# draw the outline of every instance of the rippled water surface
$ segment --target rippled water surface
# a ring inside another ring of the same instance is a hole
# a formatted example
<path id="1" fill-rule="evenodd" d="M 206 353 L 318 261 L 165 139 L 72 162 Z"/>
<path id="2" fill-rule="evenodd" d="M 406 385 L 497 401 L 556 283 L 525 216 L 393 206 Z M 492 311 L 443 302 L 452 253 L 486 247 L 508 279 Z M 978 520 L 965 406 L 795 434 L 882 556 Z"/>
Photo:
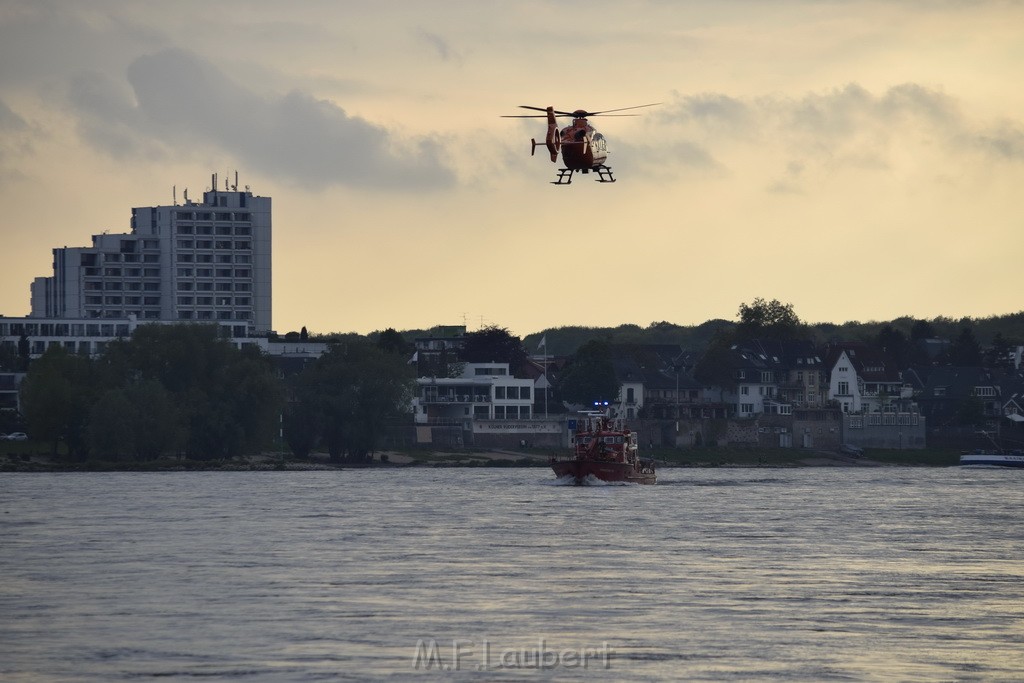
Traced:
<path id="1" fill-rule="evenodd" d="M 0 474 L 0 679 L 37 681 L 203 680 L 534 680 L 538 677 L 565 680 L 1010 680 L 1024 678 L 1024 472 L 963 469 L 780 469 L 664 470 L 657 486 L 554 486 L 549 472 L 538 469 L 419 469 L 287 472 Z"/>

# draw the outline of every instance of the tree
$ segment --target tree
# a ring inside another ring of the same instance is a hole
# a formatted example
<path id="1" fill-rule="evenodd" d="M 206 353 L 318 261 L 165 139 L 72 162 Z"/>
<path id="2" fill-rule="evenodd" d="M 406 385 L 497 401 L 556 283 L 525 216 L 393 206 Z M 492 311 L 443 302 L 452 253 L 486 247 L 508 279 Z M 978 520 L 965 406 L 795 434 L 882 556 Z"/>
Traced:
<path id="1" fill-rule="evenodd" d="M 911 328 L 910 335 L 911 341 L 916 342 L 923 340 L 935 338 L 937 336 L 933 325 L 929 322 L 925 320 L 916 320 Z"/>
<path id="2" fill-rule="evenodd" d="M 92 430 L 94 443 L 104 443 L 119 450 L 128 449 L 137 457 L 153 457 L 183 446 L 188 457 L 203 459 L 230 457 L 263 449 L 275 435 L 282 404 L 280 385 L 270 361 L 257 349 L 251 347 L 240 350 L 224 339 L 215 325 L 141 325 L 130 340 L 112 343 L 99 361 L 98 386 L 111 393 L 90 414 L 108 430 L 105 434 L 98 426 Z M 109 412 L 119 405 L 131 419 L 123 420 Z M 124 410 L 124 397 L 133 404 Z M 112 434 L 111 429 L 119 429 L 126 433 Z"/>
<path id="3" fill-rule="evenodd" d="M 84 458 L 88 452 L 85 430 L 90 409 L 95 397 L 92 362 L 87 358 L 69 353 L 61 346 L 50 346 L 43 355 L 32 363 L 21 387 L 21 405 L 30 433 L 37 439 L 51 442 L 53 454 L 57 453 L 59 441 L 65 441 L 70 456 Z"/>
<path id="4" fill-rule="evenodd" d="M 388 328 L 379 334 L 376 344 L 382 350 L 391 353 L 402 355 L 406 355 L 412 351 L 411 346 L 400 333 L 393 328 Z"/>
<path id="5" fill-rule="evenodd" d="M 948 357 L 949 363 L 954 366 L 963 367 L 971 367 L 980 366 L 982 362 L 982 354 L 980 345 L 974 335 L 973 330 L 969 327 L 964 327 L 959 335 L 953 342 L 949 350 Z"/>
<path id="6" fill-rule="evenodd" d="M 878 350 L 888 359 L 892 361 L 897 369 L 902 370 L 906 368 L 912 355 L 910 342 L 900 330 L 887 323 L 880 331 L 872 344 Z"/>
<path id="7" fill-rule="evenodd" d="M 182 445 L 183 435 L 178 409 L 172 398 L 160 384 L 151 379 L 105 391 L 91 408 L 87 430 L 91 451 L 105 456 L 118 458 L 125 457 L 143 461 L 154 459 L 175 451 Z"/>
<path id="8" fill-rule="evenodd" d="M 792 304 L 783 304 L 774 298 L 770 303 L 761 298 L 757 298 L 749 305 L 741 304 L 738 313 L 740 321 L 736 329 L 736 340 L 766 339 L 775 340 L 801 339 L 809 337 L 809 331 L 793 310 Z"/>
<path id="9" fill-rule="evenodd" d="M 501 362 L 508 363 L 513 374 L 520 370 L 528 357 L 520 339 L 510 333 L 507 329 L 494 326 L 490 326 L 475 332 L 465 334 L 465 342 L 462 353 L 462 360 L 471 363 Z"/>
<path id="10" fill-rule="evenodd" d="M 613 401 L 618 397 L 620 386 L 614 370 L 610 346 L 605 342 L 594 340 L 586 343 L 577 350 L 557 377 L 556 389 L 565 400 L 576 404 L 590 405 L 596 402 Z"/>
<path id="11" fill-rule="evenodd" d="M 294 429 L 309 429 L 320 435 L 332 460 L 363 460 L 374 451 L 389 420 L 407 415 L 415 381 L 411 369 L 402 356 L 386 352 L 367 342 L 353 342 L 342 346 L 335 346 L 304 370 L 294 384 L 295 400 L 290 404 L 286 426 L 286 438 L 298 456 L 310 446 L 301 436 L 291 433 Z"/>
<path id="12" fill-rule="evenodd" d="M 997 332 L 993 338 L 991 347 L 984 354 L 984 362 L 987 367 L 1012 369 L 1013 365 L 1011 354 L 1014 349 L 1018 344 L 1015 341 L 1006 339 L 1001 332 Z"/>

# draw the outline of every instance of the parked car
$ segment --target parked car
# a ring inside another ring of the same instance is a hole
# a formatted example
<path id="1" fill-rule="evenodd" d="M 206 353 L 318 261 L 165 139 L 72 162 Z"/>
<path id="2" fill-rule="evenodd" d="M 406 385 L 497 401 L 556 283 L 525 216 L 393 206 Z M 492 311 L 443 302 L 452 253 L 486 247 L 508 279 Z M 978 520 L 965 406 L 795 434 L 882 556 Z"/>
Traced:
<path id="1" fill-rule="evenodd" d="M 845 454 L 849 455 L 855 458 L 860 458 L 863 454 L 863 449 L 857 446 L 850 444 L 841 444 L 840 451 Z"/>
<path id="2" fill-rule="evenodd" d="M 22 432 L 14 432 L 5 436 L 6 440 L 15 441 L 26 441 L 28 438 L 26 433 Z"/>

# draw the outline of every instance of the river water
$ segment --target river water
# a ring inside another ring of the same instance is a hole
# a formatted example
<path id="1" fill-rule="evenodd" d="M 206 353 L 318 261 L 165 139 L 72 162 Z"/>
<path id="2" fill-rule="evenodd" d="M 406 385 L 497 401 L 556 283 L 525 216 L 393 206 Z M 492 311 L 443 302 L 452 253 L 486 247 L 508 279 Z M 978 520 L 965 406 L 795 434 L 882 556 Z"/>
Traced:
<path id="1" fill-rule="evenodd" d="M 395 680 L 828 680 L 1019 680 L 1024 676 L 1024 471 L 923 468 L 663 469 L 658 486 L 561 487 L 542 469 L 418 469 L 300 472 L 0 474 L 0 679 L 5 681 L 238 680 L 244 681 Z"/>

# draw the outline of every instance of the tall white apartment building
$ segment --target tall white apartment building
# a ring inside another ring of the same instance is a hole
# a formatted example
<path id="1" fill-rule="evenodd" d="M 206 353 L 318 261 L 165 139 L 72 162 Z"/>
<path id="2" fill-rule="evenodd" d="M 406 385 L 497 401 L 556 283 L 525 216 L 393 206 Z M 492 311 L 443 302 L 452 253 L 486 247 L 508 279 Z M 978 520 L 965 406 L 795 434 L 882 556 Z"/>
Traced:
<path id="1" fill-rule="evenodd" d="M 214 189 L 204 192 L 201 204 L 190 200 L 169 206 L 132 208 L 131 233 L 92 235 L 92 246 L 54 248 L 53 276 L 36 278 L 31 287 L 31 318 L 91 320 L 95 319 L 176 322 L 210 322 L 229 328 L 231 337 L 262 335 L 271 330 L 271 198 L 254 196 L 247 187 L 240 192 L 235 185 L 218 191 L 215 173 L 211 185 Z"/>

